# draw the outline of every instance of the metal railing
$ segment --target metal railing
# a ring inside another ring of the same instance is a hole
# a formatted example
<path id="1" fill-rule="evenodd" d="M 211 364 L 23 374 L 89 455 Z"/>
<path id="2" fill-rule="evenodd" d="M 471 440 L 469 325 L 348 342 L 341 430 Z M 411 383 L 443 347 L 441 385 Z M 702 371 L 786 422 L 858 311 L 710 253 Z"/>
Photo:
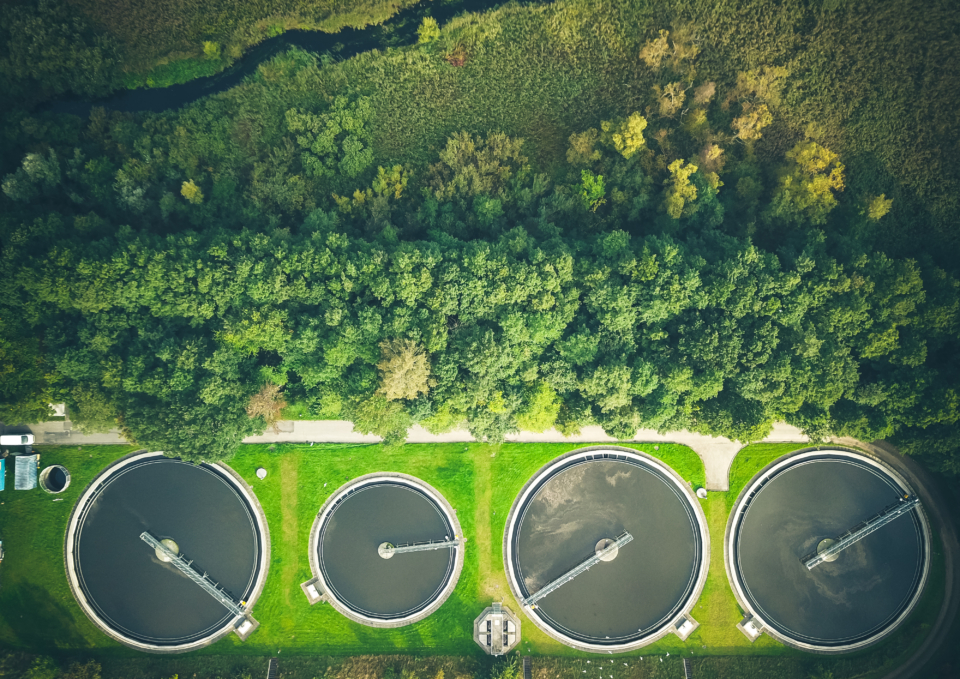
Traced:
<path id="1" fill-rule="evenodd" d="M 905 498 L 889 506 L 869 519 L 856 525 L 836 538 L 836 542 L 821 552 L 815 551 L 801 558 L 801 562 L 810 570 L 879 529 L 903 515 L 909 512 L 920 504 L 919 496 Z"/>
<path id="2" fill-rule="evenodd" d="M 461 542 L 457 539 L 454 540 L 430 541 L 415 543 L 408 543 L 395 546 L 391 545 L 384 548 L 385 552 L 392 554 L 408 553 L 415 552 L 428 551 L 440 549 L 450 549 L 458 547 Z"/>
<path id="3" fill-rule="evenodd" d="M 173 552 L 148 532 L 142 532 L 139 538 L 159 552 L 170 558 L 169 562 L 226 608 L 236 617 L 241 617 L 246 614 L 242 603 L 238 604 L 215 583 L 210 580 L 205 572 L 202 574 L 192 567 L 192 561 L 188 561 L 181 555 Z"/>
<path id="4" fill-rule="evenodd" d="M 602 561 L 604 557 L 632 541 L 633 537 L 630 533 L 625 531 L 610 545 L 595 553 L 566 573 L 548 584 L 522 601 L 522 605 L 534 607 L 537 602 L 563 585 Z"/>

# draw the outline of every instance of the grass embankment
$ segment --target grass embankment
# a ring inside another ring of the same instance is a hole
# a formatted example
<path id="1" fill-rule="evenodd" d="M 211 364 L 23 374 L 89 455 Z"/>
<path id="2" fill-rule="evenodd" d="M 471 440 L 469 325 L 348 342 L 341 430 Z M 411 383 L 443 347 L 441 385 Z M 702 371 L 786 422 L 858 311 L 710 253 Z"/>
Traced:
<path id="1" fill-rule="evenodd" d="M 407 445 L 391 451 L 378 445 L 246 445 L 229 463 L 255 490 L 267 517 L 272 542 L 270 570 L 264 592 L 253 610 L 262 627 L 243 645 L 232 635 L 202 651 L 173 658 L 134 659 L 140 655 L 111 642 L 88 621 L 72 598 L 63 573 L 62 542 L 69 511 L 88 482 L 108 463 L 133 450 L 133 446 L 41 447 L 43 465 L 61 463 L 70 469 L 74 481 L 59 503 L 43 492 L 5 493 L 0 511 L 0 534 L 8 555 L 0 570 L 0 645 L 46 653 L 95 653 L 103 660 L 105 675 L 130 678 L 199 672 L 199 676 L 238 676 L 259 671 L 250 656 L 280 656 L 290 677 L 380 677 L 387 668 L 415 670 L 416 676 L 433 677 L 441 667 L 450 678 L 477 673 L 480 651 L 471 638 L 473 618 L 495 598 L 504 598 L 515 611 L 521 610 L 509 593 L 502 560 L 503 531 L 511 505 L 525 482 L 545 463 L 583 444 L 454 444 Z M 397 629 L 375 629 L 352 623 L 326 605 L 307 606 L 298 585 L 311 577 L 307 552 L 309 534 L 316 512 L 326 498 L 347 480 L 376 471 L 394 471 L 415 475 L 437 488 L 456 509 L 467 541 L 464 569 L 454 593 L 436 613 L 420 623 Z M 672 635 L 603 668 L 614 679 L 672 676 L 679 658 L 694 656 L 698 676 L 738 676 L 805 677 L 823 667 L 838 677 L 870 677 L 903 660 L 921 641 L 935 616 L 943 593 L 942 553 L 937 542 L 930 584 L 916 612 L 893 639 L 860 654 L 842 658 L 824 658 L 793 651 L 765 636 L 752 645 L 734 628 L 740 617 L 723 565 L 723 539 L 728 513 L 741 489 L 764 465 L 802 444 L 762 444 L 746 448 L 733 464 L 729 493 L 711 493 L 703 505 L 711 533 L 711 566 L 704 592 L 692 614 L 702 624 L 685 644 Z M 536 661 L 538 679 L 593 675 L 598 656 L 576 652 L 550 639 L 525 619 L 521 654 L 552 657 Z M 704 483 L 703 466 L 695 453 L 682 445 L 626 444 L 662 459 L 694 487 Z M 358 664 L 331 656 L 383 655 Z M 269 471 L 264 482 L 255 477 L 257 466 Z M 435 658 L 412 659 L 409 654 Z"/>

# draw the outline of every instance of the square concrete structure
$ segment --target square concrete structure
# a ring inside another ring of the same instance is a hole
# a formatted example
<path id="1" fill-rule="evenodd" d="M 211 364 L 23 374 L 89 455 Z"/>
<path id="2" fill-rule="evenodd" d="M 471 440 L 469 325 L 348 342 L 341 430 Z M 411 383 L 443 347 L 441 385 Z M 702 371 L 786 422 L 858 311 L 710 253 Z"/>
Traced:
<path id="1" fill-rule="evenodd" d="M 487 654 L 495 656 L 504 655 L 516 647 L 520 640 L 520 620 L 508 609 L 502 606 L 501 602 L 494 602 L 491 607 L 486 608 L 474 622 L 474 639 Z"/>
<path id="2" fill-rule="evenodd" d="M 325 595 L 320 588 L 318 578 L 315 577 L 301 584 L 300 586 L 310 605 L 325 601 Z"/>
<path id="3" fill-rule="evenodd" d="M 756 619 L 749 615 L 737 624 L 737 628 L 752 642 L 756 640 L 763 632 L 763 627 Z"/>
<path id="4" fill-rule="evenodd" d="M 687 614 L 677 620 L 674 625 L 673 632 L 679 637 L 681 641 L 685 641 L 699 626 L 699 622 L 695 621 L 689 614 Z"/>
<path id="5" fill-rule="evenodd" d="M 238 619 L 234 624 L 234 632 L 237 634 L 241 641 L 245 641 L 260 625 L 260 623 L 250 616 L 249 615 Z"/>

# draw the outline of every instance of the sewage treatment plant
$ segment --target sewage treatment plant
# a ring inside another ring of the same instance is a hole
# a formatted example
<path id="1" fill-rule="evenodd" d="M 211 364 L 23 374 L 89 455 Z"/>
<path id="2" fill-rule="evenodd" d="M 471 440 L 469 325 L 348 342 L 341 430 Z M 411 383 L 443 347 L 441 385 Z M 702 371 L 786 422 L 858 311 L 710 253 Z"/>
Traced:
<path id="1" fill-rule="evenodd" d="M 195 465 L 164 457 L 159 453 L 146 453 L 122 459 L 102 472 L 81 495 L 68 525 L 65 547 L 67 574 L 72 591 L 87 616 L 110 637 L 137 649 L 156 652 L 179 652 L 202 647 L 235 630 L 243 637 L 257 625 L 248 615 L 263 586 L 269 561 L 269 537 L 259 504 L 246 485 L 223 464 Z"/>
<path id="2" fill-rule="evenodd" d="M 504 568 L 518 607 L 543 632 L 574 649 L 597 653 L 629 652 L 673 632 L 684 641 L 699 625 L 690 614 L 706 582 L 710 545 L 704 514 L 692 487 L 660 460 L 634 449 L 605 446 L 571 451 L 546 464 L 528 480 L 514 500 L 503 533 Z M 851 450 L 804 450 L 773 461 L 746 485 L 729 516 L 723 548 L 727 578 L 746 616 L 739 626 L 752 640 L 764 632 L 785 644 L 812 652 L 837 653 L 858 650 L 888 635 L 908 616 L 922 593 L 931 563 L 931 531 L 917 494 L 897 471 L 872 457 Z M 151 652 L 180 652 L 203 647 L 234 630 L 244 640 L 258 625 L 250 613 L 266 579 L 271 545 L 262 511 L 250 487 L 224 464 L 190 464 L 155 453 L 137 453 L 105 468 L 81 494 L 68 523 L 64 554 L 69 584 L 84 613 L 105 633 L 128 646 Z M 330 494 L 316 515 L 308 541 L 312 580 L 301 585 L 311 604 L 324 601 L 352 621 L 373 627 L 398 627 L 418 622 L 438 610 L 456 586 L 463 566 L 465 540 L 455 511 L 438 491 L 420 479 L 401 473 L 379 472 L 351 480 Z M 520 618 L 497 601 L 474 621 L 473 636 L 484 651 L 498 656 L 520 643 Z M 53 465 L 47 475 L 54 491 L 70 482 L 67 470 Z"/>

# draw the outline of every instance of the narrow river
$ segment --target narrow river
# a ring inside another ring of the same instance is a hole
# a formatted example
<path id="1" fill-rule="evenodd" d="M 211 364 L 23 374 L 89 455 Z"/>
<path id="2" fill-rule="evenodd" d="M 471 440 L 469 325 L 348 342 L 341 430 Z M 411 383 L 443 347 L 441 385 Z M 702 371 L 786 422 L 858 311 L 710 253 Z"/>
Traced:
<path id="1" fill-rule="evenodd" d="M 424 16 L 432 16 L 442 25 L 460 13 L 485 11 L 504 4 L 505 0 L 464 0 L 459 2 L 442 5 L 424 1 L 398 13 L 382 25 L 369 26 L 363 29 L 346 28 L 337 33 L 327 33 L 318 31 L 292 30 L 269 39 L 250 49 L 229 67 L 218 74 L 163 88 L 146 88 L 119 91 L 101 99 L 63 98 L 45 103 L 39 110 L 87 117 L 93 107 L 103 107 L 113 111 L 136 112 L 140 111 L 159 112 L 179 108 L 205 97 L 231 88 L 256 71 L 260 64 L 289 49 L 296 47 L 317 54 L 327 54 L 340 61 L 372 49 L 383 49 L 413 44 L 417 38 L 417 29 Z"/>

